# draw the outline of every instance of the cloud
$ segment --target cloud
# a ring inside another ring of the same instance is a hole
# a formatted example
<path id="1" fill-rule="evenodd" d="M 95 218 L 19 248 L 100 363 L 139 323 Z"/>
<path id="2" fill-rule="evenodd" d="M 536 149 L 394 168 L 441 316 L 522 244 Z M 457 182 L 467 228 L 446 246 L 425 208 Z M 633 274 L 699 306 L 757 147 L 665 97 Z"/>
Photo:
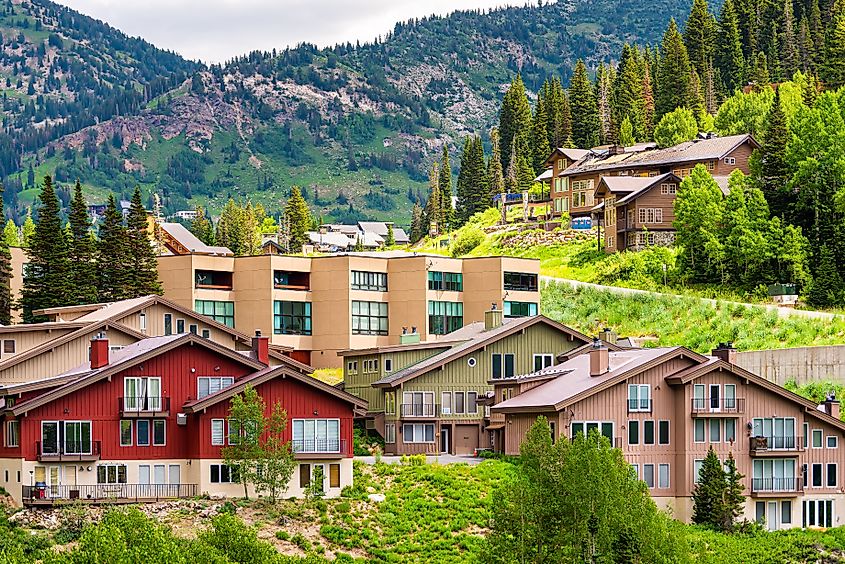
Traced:
<path id="1" fill-rule="evenodd" d="M 280 49 L 303 42 L 326 46 L 341 42 L 369 41 L 392 30 L 395 22 L 433 14 L 446 14 L 459 9 L 484 9 L 510 4 L 523 3 L 509 0 L 364 0 L 154 0 L 57 0 L 61 4 L 106 22 L 132 36 L 140 36 L 159 47 L 175 51 L 188 58 L 212 62 L 221 62 L 250 51 Z"/>

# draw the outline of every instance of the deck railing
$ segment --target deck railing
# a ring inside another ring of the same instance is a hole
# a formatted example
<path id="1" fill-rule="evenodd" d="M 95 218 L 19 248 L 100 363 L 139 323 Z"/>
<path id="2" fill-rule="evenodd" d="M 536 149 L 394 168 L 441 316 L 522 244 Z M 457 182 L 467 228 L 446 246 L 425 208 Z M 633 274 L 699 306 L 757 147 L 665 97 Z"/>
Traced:
<path id="1" fill-rule="evenodd" d="M 198 490 L 197 484 L 98 484 L 94 485 L 26 485 L 22 486 L 22 499 L 24 504 L 41 503 L 68 500 L 80 500 L 93 502 L 112 501 L 118 502 L 147 501 L 166 499 L 196 497 Z"/>

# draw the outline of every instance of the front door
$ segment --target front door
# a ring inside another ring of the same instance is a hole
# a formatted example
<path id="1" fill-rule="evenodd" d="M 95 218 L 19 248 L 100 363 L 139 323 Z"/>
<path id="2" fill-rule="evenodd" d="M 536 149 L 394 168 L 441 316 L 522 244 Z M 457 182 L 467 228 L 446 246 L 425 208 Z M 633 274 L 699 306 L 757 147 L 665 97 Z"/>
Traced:
<path id="1" fill-rule="evenodd" d="M 721 404 L 720 403 L 720 387 L 718 384 L 710 385 L 710 410 L 714 412 L 720 411 Z"/>
<path id="2" fill-rule="evenodd" d="M 450 434 L 450 427 L 441 427 L 441 453 L 451 453 Z"/>
<path id="3" fill-rule="evenodd" d="M 778 515 L 777 508 L 777 502 L 771 500 L 768 504 L 767 528 L 772 531 L 778 529 L 777 522 Z"/>

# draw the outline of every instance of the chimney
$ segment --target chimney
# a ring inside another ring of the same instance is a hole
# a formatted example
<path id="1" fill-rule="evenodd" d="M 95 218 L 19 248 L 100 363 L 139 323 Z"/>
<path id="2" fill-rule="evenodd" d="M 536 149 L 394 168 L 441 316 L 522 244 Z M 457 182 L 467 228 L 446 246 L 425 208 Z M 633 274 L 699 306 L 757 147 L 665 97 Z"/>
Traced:
<path id="1" fill-rule="evenodd" d="M 737 351 L 732 342 L 725 343 L 719 343 L 717 347 L 713 349 L 711 355 L 730 364 L 736 364 Z"/>
<path id="2" fill-rule="evenodd" d="M 109 342 L 103 333 L 99 333 L 94 337 L 92 339 L 90 345 L 90 366 L 92 370 L 101 368 L 109 364 Z"/>
<path id="3" fill-rule="evenodd" d="M 591 377 L 600 376 L 608 372 L 609 366 L 609 352 L 607 348 L 602 346 L 601 341 L 597 338 L 595 338 L 591 349 L 589 352 L 590 374 Z"/>
<path id="4" fill-rule="evenodd" d="M 269 337 L 263 337 L 260 330 L 256 330 L 255 335 L 252 339 L 252 350 L 254 353 L 257 360 L 263 364 L 269 365 Z"/>
<path id="5" fill-rule="evenodd" d="M 610 328 L 604 328 L 598 333 L 598 338 L 607 343 L 616 344 L 618 339 L 618 335 Z"/>
<path id="6" fill-rule="evenodd" d="M 821 405 L 825 413 L 836 419 L 840 419 L 840 402 L 836 399 L 835 394 L 832 390 L 826 394 L 825 401 Z"/>
<path id="7" fill-rule="evenodd" d="M 485 332 L 495 328 L 500 327 L 503 323 L 503 312 L 497 308 L 496 303 L 493 303 L 490 310 L 485 312 Z"/>

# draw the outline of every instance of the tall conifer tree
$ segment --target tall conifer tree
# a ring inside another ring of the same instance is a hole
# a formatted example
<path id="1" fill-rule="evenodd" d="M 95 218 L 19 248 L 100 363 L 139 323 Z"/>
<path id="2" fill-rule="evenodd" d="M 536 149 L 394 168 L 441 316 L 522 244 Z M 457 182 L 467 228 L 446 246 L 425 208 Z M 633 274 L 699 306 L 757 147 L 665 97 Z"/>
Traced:
<path id="1" fill-rule="evenodd" d="M 759 183 L 773 215 L 785 218 L 789 202 L 787 189 L 790 176 L 789 168 L 786 161 L 786 149 L 789 138 L 787 128 L 787 120 L 781 106 L 780 89 L 776 89 L 775 97 L 768 115 L 766 132 L 759 152 L 760 166 L 760 172 Z"/>
<path id="2" fill-rule="evenodd" d="M 644 123 L 643 69 L 644 62 L 639 61 L 636 49 L 626 43 L 623 48 L 614 84 L 613 104 L 614 122 L 621 124 L 626 118 L 631 128 L 631 138 L 645 138 Z"/>
<path id="3" fill-rule="evenodd" d="M 824 60 L 820 68 L 820 78 L 827 89 L 835 89 L 845 85 L 845 0 L 835 0 L 830 10 L 830 19 L 826 27 L 824 42 Z"/>
<path id="4" fill-rule="evenodd" d="M 793 75 L 799 68 L 798 51 L 795 20 L 793 11 L 792 0 L 784 0 L 783 13 L 783 30 L 781 42 L 781 66 L 786 79 L 791 79 Z"/>
<path id="5" fill-rule="evenodd" d="M 590 148 L 598 144 L 600 126 L 596 96 L 588 75 L 586 67 L 583 61 L 579 60 L 576 64 L 569 88 L 569 101 L 572 118 L 572 141 L 575 146 L 581 148 Z"/>
<path id="6" fill-rule="evenodd" d="M 493 128 L 490 133 L 492 150 L 492 154 L 487 164 L 487 168 L 488 184 L 490 192 L 489 197 L 491 198 L 506 191 L 504 173 L 502 166 L 501 150 L 499 133 L 497 129 Z"/>
<path id="7" fill-rule="evenodd" d="M 91 222 L 80 182 L 77 179 L 70 205 L 69 221 L 70 233 L 70 244 L 69 249 L 70 265 L 72 280 L 73 300 L 75 304 L 86 304 L 97 303 L 97 268 L 95 258 L 95 242 L 91 228 Z"/>
<path id="8" fill-rule="evenodd" d="M 311 226 L 312 222 L 310 211 L 304 198 L 298 186 L 293 186 L 285 208 L 285 217 L 290 229 L 290 249 L 294 252 L 301 252 L 302 246 L 308 242 L 308 235 L 307 233 Z"/>
<path id="9" fill-rule="evenodd" d="M 448 145 L 444 143 L 442 151 L 442 156 L 439 177 L 439 192 L 441 200 L 440 209 L 442 223 L 440 229 L 444 231 L 451 230 L 454 217 L 452 181 L 452 177 Z"/>
<path id="10" fill-rule="evenodd" d="M 110 194 L 100 227 L 97 247 L 98 299 L 103 302 L 108 302 L 126 299 L 132 297 L 132 280 L 130 270 L 135 267 L 130 260 L 129 245 L 127 231 L 123 223 L 123 217 L 117 205 L 114 195 Z"/>
<path id="11" fill-rule="evenodd" d="M 615 143 L 617 135 L 617 126 L 613 120 L 612 101 L 613 96 L 612 87 L 615 80 L 615 72 L 612 67 L 605 65 L 601 62 L 596 74 L 596 97 L 598 113 L 600 125 L 600 143 L 605 144 Z"/>
<path id="12" fill-rule="evenodd" d="M 518 139 L 517 143 L 524 143 L 529 146 L 531 133 L 532 115 L 524 84 L 520 75 L 517 75 L 512 82 L 510 87 L 504 97 L 500 111 L 499 130 L 502 147 L 510 147 L 514 138 Z M 510 154 L 506 150 L 502 155 L 502 164 L 503 170 L 507 169 L 510 162 Z"/>
<path id="13" fill-rule="evenodd" d="M 543 171 L 545 162 L 551 152 L 547 127 L 548 117 L 546 111 L 546 105 L 543 97 L 538 97 L 532 125 L 532 150 L 533 148 L 532 163 L 534 172 L 537 176 Z"/>
<path id="14" fill-rule="evenodd" d="M 429 192 L 425 209 L 425 233 L 430 231 L 432 223 L 436 223 L 437 232 L 443 232 L 441 205 L 442 201 L 439 190 L 440 183 L 438 163 L 435 161 L 432 165 L 429 175 Z"/>
<path id="15" fill-rule="evenodd" d="M 716 24 L 713 16 L 708 9 L 707 0 L 694 0 L 683 34 L 683 39 L 689 58 L 691 66 L 698 72 L 699 76 L 704 76 L 709 65 L 713 58 L 715 43 L 715 32 Z"/>
<path id="16" fill-rule="evenodd" d="M 663 37 L 660 54 L 659 81 L 656 98 L 656 112 L 657 119 L 679 107 L 685 107 L 689 102 L 689 84 L 691 77 L 691 66 L 683 40 L 674 19 L 672 19 Z"/>
<path id="17" fill-rule="evenodd" d="M 11 287 L 12 270 L 11 263 L 11 254 L 5 238 L 0 239 L 0 325 L 7 325 L 11 324 L 11 313 L 13 306 L 12 302 Z M 2 196 L 4 189 L 0 184 L 0 218 L 5 217 L 4 204 Z"/>
<path id="18" fill-rule="evenodd" d="M 130 276 L 131 297 L 136 297 L 162 293 L 162 287 L 158 278 L 157 259 L 152 240 L 148 214 L 143 204 L 140 187 L 136 186 L 131 200 L 129 212 L 127 218 L 127 240 L 130 259 L 133 266 Z"/>

